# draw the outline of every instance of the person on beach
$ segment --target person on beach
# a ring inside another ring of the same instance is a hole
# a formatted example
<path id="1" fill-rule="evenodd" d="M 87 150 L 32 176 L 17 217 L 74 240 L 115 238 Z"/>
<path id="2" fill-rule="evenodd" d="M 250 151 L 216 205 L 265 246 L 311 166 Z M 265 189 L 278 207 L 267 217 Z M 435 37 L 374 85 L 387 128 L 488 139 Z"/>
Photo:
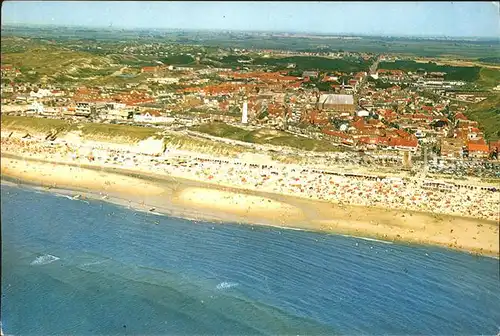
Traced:
<path id="1" fill-rule="evenodd" d="M 67 143 L 61 147 L 55 147 L 36 140 L 22 141 L 12 138 L 2 138 L 2 152 L 26 153 L 49 160 L 67 158 L 60 152 L 70 154 L 70 161 L 77 162 L 81 160 L 104 164 L 109 160 L 109 164 L 119 166 L 123 162 L 131 162 L 139 169 L 162 172 L 173 175 L 178 174 L 185 177 L 206 181 L 216 181 L 246 188 L 252 187 L 265 191 L 284 193 L 292 195 L 337 202 L 342 201 L 351 204 L 373 205 L 394 208 L 419 210 L 431 208 L 440 213 L 471 214 L 476 217 L 496 219 L 497 190 L 486 190 L 470 187 L 471 191 L 467 193 L 437 190 L 435 194 L 427 194 L 427 189 L 417 184 L 404 181 L 400 184 L 386 180 L 379 181 L 369 176 L 358 175 L 344 176 L 332 185 L 332 176 L 325 172 L 303 168 L 298 176 L 293 176 L 295 169 L 283 167 L 275 172 L 273 166 L 250 164 L 246 166 L 224 160 L 211 160 L 197 166 L 198 158 L 185 157 L 162 161 L 153 160 L 148 155 L 136 155 L 108 149 L 105 155 L 97 155 L 81 156 L 77 154 L 81 146 Z"/>

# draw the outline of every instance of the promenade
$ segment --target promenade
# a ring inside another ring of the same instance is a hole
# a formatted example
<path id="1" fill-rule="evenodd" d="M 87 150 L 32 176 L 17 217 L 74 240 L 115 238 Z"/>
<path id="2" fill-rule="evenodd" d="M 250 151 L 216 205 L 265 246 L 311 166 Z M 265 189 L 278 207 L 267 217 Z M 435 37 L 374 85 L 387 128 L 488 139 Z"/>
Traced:
<path id="1" fill-rule="evenodd" d="M 320 170 L 311 167 L 289 164 L 248 162 L 240 159 L 214 158 L 204 155 L 177 153 L 173 150 L 167 151 L 162 155 L 154 156 L 110 149 L 104 145 L 88 148 L 79 143 L 59 142 L 52 142 L 39 139 L 22 139 L 11 137 L 1 137 L 2 152 L 21 156 L 65 163 L 76 163 L 106 167 L 116 167 L 177 177 L 226 186 L 293 196 L 316 200 L 321 200 L 339 204 L 369 206 L 390 209 L 412 210 L 430 213 L 460 216 L 499 221 L 498 202 L 500 194 L 496 187 L 481 187 L 470 185 L 458 185 L 436 181 L 426 181 L 422 179 L 398 178 L 384 178 L 366 174 L 342 173 L 340 168 L 332 171 Z M 338 165 L 343 165 L 339 160 Z"/>

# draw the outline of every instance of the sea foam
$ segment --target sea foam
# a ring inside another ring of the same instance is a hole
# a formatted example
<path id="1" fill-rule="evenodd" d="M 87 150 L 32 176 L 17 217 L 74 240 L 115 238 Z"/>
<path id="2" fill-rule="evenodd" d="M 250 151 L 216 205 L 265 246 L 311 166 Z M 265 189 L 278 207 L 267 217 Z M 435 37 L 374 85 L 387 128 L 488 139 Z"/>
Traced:
<path id="1" fill-rule="evenodd" d="M 29 264 L 32 265 L 45 265 L 53 262 L 60 259 L 60 258 L 57 257 L 52 255 L 46 254 L 48 255 L 43 255 L 36 258 Z"/>
<path id="2" fill-rule="evenodd" d="M 103 263 L 108 260 L 101 260 L 97 261 L 84 263 L 80 266 L 85 267 L 93 265 L 98 265 Z"/>
<path id="3" fill-rule="evenodd" d="M 232 288 L 238 286 L 238 283 L 230 282 L 220 282 L 216 287 L 216 289 L 221 290 Z"/>
<path id="4" fill-rule="evenodd" d="M 61 194 L 54 194 L 59 197 L 63 197 L 68 199 L 70 200 L 74 200 L 73 197 L 67 195 Z"/>
<path id="5" fill-rule="evenodd" d="M 351 238 L 362 239 L 360 240 L 371 241 L 386 244 L 392 244 L 394 243 L 390 241 L 380 240 L 372 238 L 364 237 L 349 235 L 342 235 L 340 236 Z"/>
<path id="6" fill-rule="evenodd" d="M 393 244 L 393 242 L 389 241 L 380 240 L 372 238 L 362 237 L 356 237 L 356 238 L 368 241 L 372 241 L 381 243 L 386 244 Z"/>

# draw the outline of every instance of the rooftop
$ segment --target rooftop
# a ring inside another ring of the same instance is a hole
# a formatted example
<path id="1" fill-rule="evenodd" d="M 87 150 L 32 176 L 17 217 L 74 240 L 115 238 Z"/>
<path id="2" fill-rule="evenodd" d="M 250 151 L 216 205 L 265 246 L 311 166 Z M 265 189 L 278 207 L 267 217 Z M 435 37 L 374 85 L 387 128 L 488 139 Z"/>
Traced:
<path id="1" fill-rule="evenodd" d="M 329 104 L 334 105 L 332 104 L 343 105 L 350 105 L 354 104 L 354 102 L 353 95 L 337 94 L 322 94 L 320 97 L 319 103 L 322 104 Z"/>

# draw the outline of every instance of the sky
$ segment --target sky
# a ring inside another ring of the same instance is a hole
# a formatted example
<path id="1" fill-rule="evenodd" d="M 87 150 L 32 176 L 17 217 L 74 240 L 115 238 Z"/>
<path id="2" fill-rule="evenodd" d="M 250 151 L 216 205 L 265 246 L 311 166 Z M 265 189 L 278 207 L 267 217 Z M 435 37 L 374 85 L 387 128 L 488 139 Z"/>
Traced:
<path id="1" fill-rule="evenodd" d="M 1 24 L 39 24 L 48 25 L 129 28 L 167 28 L 205 30 L 230 30 L 296 32 L 331 34 L 345 34 L 407 36 L 486 37 L 500 37 L 500 15 L 499 2 L 433 2 L 290 2 L 268 1 L 270 2 L 180 1 L 150 2 L 142 1 L 5 1 L 2 4 Z"/>

